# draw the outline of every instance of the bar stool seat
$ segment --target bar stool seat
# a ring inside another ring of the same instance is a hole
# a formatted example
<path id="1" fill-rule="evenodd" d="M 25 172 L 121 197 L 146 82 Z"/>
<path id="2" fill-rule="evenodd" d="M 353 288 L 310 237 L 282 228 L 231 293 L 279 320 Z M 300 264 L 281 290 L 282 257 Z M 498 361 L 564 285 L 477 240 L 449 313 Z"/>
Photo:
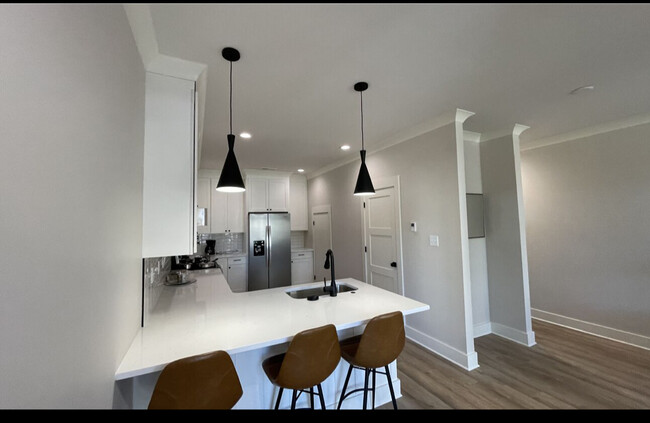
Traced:
<path id="1" fill-rule="evenodd" d="M 311 408 L 314 409 L 314 387 L 318 387 L 321 409 L 325 409 L 324 399 L 321 384 L 336 368 L 341 358 L 339 342 L 335 326 L 330 324 L 318 328 L 310 329 L 300 332 L 294 336 L 286 352 L 263 360 L 262 366 L 267 376 L 272 383 L 280 388 L 274 409 L 278 409 L 284 388 L 293 389 L 291 409 L 295 409 L 297 400 L 301 393 L 309 391 Z"/>
<path id="2" fill-rule="evenodd" d="M 174 361 L 165 366 L 158 379 L 148 406 L 149 409 L 230 409 L 238 402 L 243 393 L 240 381 L 231 358 L 225 351 L 215 351 L 209 353 L 185 358 Z"/>
<path id="3" fill-rule="evenodd" d="M 364 330 L 363 334 L 340 341 L 341 355 L 344 360 L 350 364 L 337 409 L 341 407 L 343 400 L 352 393 L 362 391 L 364 392 L 363 403 L 363 409 L 366 409 L 367 398 L 369 387 L 369 377 L 372 373 L 373 380 L 372 384 L 373 406 L 374 410 L 376 378 L 377 369 L 383 367 L 385 372 L 378 372 L 386 375 L 394 409 L 398 409 L 388 365 L 395 360 L 403 350 L 405 343 L 404 316 L 401 312 L 397 311 L 376 316 L 369 321 Z M 353 369 L 360 369 L 365 371 L 364 389 L 356 389 L 346 393 L 347 386 Z"/>

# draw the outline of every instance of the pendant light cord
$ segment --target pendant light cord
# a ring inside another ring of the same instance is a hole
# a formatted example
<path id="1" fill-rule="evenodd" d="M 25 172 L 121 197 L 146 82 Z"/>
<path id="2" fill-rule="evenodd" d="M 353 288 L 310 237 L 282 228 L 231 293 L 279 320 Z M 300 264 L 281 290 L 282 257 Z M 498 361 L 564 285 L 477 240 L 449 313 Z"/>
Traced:
<path id="1" fill-rule="evenodd" d="M 360 92 L 361 98 L 361 126 L 362 146 L 362 150 L 365 150 L 364 138 L 364 134 L 363 115 L 363 93 L 362 91 Z"/>
<path id="2" fill-rule="evenodd" d="M 232 134 L 232 61 L 230 61 L 230 134 Z"/>

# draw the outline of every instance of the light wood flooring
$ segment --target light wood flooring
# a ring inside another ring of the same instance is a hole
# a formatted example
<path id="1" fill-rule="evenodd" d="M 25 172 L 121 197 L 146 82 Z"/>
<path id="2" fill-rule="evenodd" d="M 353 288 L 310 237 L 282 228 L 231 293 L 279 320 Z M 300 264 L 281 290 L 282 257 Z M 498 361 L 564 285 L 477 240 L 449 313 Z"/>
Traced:
<path id="1" fill-rule="evenodd" d="M 398 408 L 403 409 L 630 409 L 650 409 L 650 351 L 533 319 L 533 326 L 537 345 L 527 347 L 492 334 L 475 339 L 475 349 L 478 354 L 479 368 L 469 372 L 410 341 L 396 362 L 401 383 L 402 398 L 398 399 Z M 389 403 L 378 408 L 393 409 Z"/>

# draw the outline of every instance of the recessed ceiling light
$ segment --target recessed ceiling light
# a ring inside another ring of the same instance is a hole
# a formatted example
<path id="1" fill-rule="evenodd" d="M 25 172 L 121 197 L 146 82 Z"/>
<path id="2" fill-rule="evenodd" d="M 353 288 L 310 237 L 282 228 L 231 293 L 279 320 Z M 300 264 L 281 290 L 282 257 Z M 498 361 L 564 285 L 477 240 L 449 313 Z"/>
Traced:
<path id="1" fill-rule="evenodd" d="M 298 169 L 296 170 L 300 173 L 303 173 L 304 171 L 304 169 L 300 168 L 302 169 Z"/>
<path id="2" fill-rule="evenodd" d="M 349 150 L 350 148 L 350 146 L 348 145 L 343 145 L 339 148 L 341 148 L 341 150 Z"/>
<path id="3" fill-rule="evenodd" d="M 587 91 L 590 91 L 594 89 L 594 85 L 587 85 L 575 89 L 570 92 L 569 94 L 573 95 Z"/>
<path id="4" fill-rule="evenodd" d="M 240 137 L 245 139 L 249 139 L 251 138 L 251 134 L 246 132 L 242 132 L 240 135 Z"/>

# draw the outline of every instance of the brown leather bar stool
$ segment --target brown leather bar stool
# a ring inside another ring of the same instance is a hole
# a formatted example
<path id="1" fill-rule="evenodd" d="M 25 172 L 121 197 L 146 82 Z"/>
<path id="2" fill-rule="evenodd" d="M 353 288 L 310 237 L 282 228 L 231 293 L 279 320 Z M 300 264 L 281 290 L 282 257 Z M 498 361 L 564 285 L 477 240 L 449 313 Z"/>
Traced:
<path id="1" fill-rule="evenodd" d="M 285 353 L 270 357 L 263 361 L 262 366 L 267 376 L 272 383 L 280 388 L 274 409 L 279 409 L 280 402 L 284 388 L 293 390 L 291 409 L 295 409 L 298 397 L 309 388 L 311 409 L 314 409 L 314 386 L 318 387 L 321 409 L 325 409 L 325 404 L 321 384 L 336 368 L 341 358 L 338 336 L 334 325 L 329 324 L 324 326 L 299 332 L 293 338 Z"/>
<path id="2" fill-rule="evenodd" d="M 230 409 L 238 402 L 243 393 L 239 378 L 230 356 L 224 351 L 217 351 L 173 361 L 165 366 L 159 377 L 154 389 L 148 408 L 153 409 Z"/>
<path id="3" fill-rule="evenodd" d="M 343 401 L 348 395 L 363 390 L 363 409 L 366 409 L 369 379 L 371 372 L 373 380 L 372 385 L 373 408 L 374 410 L 376 378 L 377 368 L 384 367 L 385 372 L 378 372 L 386 375 L 394 409 L 398 409 L 388 366 L 392 362 L 397 359 L 405 344 L 404 316 L 401 312 L 397 311 L 373 317 L 367 324 L 362 335 L 355 336 L 344 340 L 340 342 L 342 358 L 350 364 L 338 405 L 339 410 Z M 364 388 L 356 389 L 346 393 L 347 387 L 353 368 L 364 370 L 365 374 Z"/>

